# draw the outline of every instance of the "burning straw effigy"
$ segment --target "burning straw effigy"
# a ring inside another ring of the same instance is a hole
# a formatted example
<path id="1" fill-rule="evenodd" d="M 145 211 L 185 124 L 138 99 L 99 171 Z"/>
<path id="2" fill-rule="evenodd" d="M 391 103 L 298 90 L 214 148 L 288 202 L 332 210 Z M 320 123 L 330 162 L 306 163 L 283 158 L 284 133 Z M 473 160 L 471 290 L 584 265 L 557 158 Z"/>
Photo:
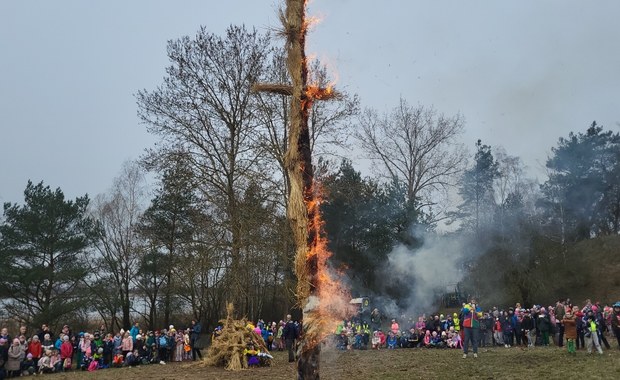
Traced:
<path id="1" fill-rule="evenodd" d="M 287 215 L 292 227 L 296 247 L 295 266 L 298 305 L 303 309 L 302 328 L 298 351 L 297 373 L 298 379 L 316 380 L 320 379 L 319 370 L 321 345 L 327 335 L 334 330 L 337 323 L 350 309 L 348 292 L 332 277 L 327 262 L 329 255 L 320 209 L 321 198 L 318 186 L 315 182 L 312 164 L 310 134 L 308 120 L 314 101 L 331 99 L 339 96 L 331 86 L 322 87 L 308 83 L 309 69 L 304 47 L 309 22 L 305 19 L 306 0 L 286 0 L 286 9 L 279 12 L 282 25 L 281 35 L 286 39 L 287 63 L 291 84 L 253 84 L 253 91 L 291 96 L 288 144 L 285 161 L 290 183 L 289 201 Z M 224 328 L 220 336 L 209 349 L 207 364 L 223 366 L 232 371 L 248 367 L 243 353 L 248 342 L 255 339 L 260 350 L 267 350 L 261 337 L 247 329 L 245 321 L 232 320 L 232 306 L 229 306 Z"/>
<path id="2" fill-rule="evenodd" d="M 319 380 L 319 370 L 321 343 L 329 332 L 333 331 L 336 321 L 341 318 L 348 308 L 348 294 L 332 277 L 327 264 L 330 253 L 327 248 L 327 239 L 324 233 L 320 210 L 321 199 L 318 187 L 314 180 L 308 119 L 313 103 L 318 100 L 327 100 L 338 96 L 331 87 L 322 87 L 308 83 L 308 65 L 305 49 L 306 36 L 309 22 L 306 18 L 306 0 L 286 0 L 286 9 L 279 12 L 282 25 L 281 35 L 286 39 L 287 65 L 292 85 L 270 84 L 254 84 L 253 90 L 291 96 L 288 147 L 285 157 L 285 161 L 290 181 L 290 191 L 287 215 L 291 224 L 296 247 L 295 268 L 297 279 L 297 297 L 299 305 L 303 309 L 302 334 L 299 346 L 297 367 L 298 379 Z"/>
<path id="3" fill-rule="evenodd" d="M 262 337 L 250 328 L 246 319 L 238 320 L 233 319 L 234 307 L 231 302 L 227 306 L 227 315 L 226 319 L 220 321 L 222 328 L 220 333 L 210 346 L 205 361 L 205 365 L 224 367 L 226 370 L 237 371 L 248 368 L 248 359 L 246 354 L 246 350 L 249 344 L 252 344 L 256 350 L 260 351 L 262 365 L 271 365 L 271 356 Z"/>

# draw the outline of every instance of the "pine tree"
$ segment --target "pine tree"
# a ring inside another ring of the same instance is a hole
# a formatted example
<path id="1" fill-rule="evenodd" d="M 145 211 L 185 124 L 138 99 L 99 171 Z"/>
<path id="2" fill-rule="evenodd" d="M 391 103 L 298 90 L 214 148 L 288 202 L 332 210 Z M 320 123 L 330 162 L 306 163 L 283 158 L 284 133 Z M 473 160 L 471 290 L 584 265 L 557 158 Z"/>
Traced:
<path id="1" fill-rule="evenodd" d="M 96 230 L 95 222 L 86 216 L 89 199 L 87 195 L 77 198 L 73 201 L 66 199 L 59 187 L 53 191 L 41 182 L 35 185 L 29 180 L 24 193 L 25 205 L 4 203 L 4 222 L 0 227 L 0 253 L 3 262 L 0 266 L 0 292 L 9 297 L 5 302 L 5 306 L 10 315 L 33 326 L 38 326 L 43 323 L 52 324 L 62 320 L 82 306 L 85 302 L 83 280 L 87 275 L 85 260 Z"/>

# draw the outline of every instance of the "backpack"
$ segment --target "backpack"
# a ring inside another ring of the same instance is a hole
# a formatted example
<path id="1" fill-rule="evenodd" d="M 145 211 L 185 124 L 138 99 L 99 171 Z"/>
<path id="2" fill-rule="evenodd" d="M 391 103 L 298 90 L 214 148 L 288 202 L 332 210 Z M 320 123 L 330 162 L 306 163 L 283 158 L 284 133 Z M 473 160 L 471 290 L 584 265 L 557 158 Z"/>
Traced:
<path id="1" fill-rule="evenodd" d="M 88 371 L 92 372 L 98 369 L 98 362 L 94 360 L 89 364 L 88 369 Z"/>

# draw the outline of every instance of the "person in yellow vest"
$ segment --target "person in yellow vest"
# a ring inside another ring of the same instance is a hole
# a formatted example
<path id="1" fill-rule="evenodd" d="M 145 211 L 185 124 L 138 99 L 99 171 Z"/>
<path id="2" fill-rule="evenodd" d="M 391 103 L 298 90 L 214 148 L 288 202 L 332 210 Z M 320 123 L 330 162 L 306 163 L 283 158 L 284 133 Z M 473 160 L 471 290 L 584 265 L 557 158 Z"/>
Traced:
<path id="1" fill-rule="evenodd" d="M 463 342 L 464 340 L 464 333 L 462 327 L 462 321 L 457 313 L 453 313 L 453 319 L 455 331 L 460 337 L 460 341 Z M 465 304 L 462 305 L 465 306 Z"/>
<path id="2" fill-rule="evenodd" d="M 603 354 L 602 348 L 601 348 L 598 336 L 598 325 L 595 317 L 592 311 L 589 311 L 585 319 L 585 345 L 587 348 L 588 355 L 592 353 L 592 346 L 595 346 L 598 353 L 601 355 Z"/>

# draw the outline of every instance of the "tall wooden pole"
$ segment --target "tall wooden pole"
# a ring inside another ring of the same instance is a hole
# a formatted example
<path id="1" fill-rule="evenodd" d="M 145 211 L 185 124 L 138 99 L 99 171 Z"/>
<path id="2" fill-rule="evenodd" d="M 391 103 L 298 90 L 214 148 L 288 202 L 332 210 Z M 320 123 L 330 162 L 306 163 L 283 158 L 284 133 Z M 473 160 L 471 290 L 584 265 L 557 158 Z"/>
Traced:
<path id="1" fill-rule="evenodd" d="M 298 350 L 298 380 L 319 380 L 320 350 L 320 343 L 326 332 L 326 320 L 320 316 L 320 297 L 319 293 L 321 285 L 320 278 L 321 270 L 325 275 L 326 255 L 323 251 L 326 240 L 321 237 L 321 225 L 318 201 L 313 184 L 313 172 L 308 121 L 309 112 L 315 100 L 325 100 L 338 95 L 329 88 L 321 88 L 308 85 L 308 70 L 305 52 L 305 45 L 307 26 L 305 15 L 306 0 L 286 0 L 286 9 L 281 15 L 283 26 L 283 33 L 286 37 L 287 65 L 291 80 L 291 86 L 279 84 L 254 84 L 253 90 L 287 95 L 291 96 L 288 148 L 284 159 L 290 182 L 290 190 L 287 214 L 291 225 L 296 246 L 295 270 L 298 281 L 297 286 L 297 297 L 303 312 L 302 333 Z"/>
<path id="2" fill-rule="evenodd" d="M 315 205 L 315 196 L 313 192 L 313 169 L 311 160 L 310 137 L 308 125 L 308 115 L 313 99 L 308 96 L 307 89 L 308 72 L 305 51 L 306 30 L 305 11 L 305 0 L 287 0 L 284 27 L 287 37 L 287 64 L 292 83 L 291 117 L 288 149 L 285 160 L 291 183 L 288 214 L 293 230 L 296 247 L 295 269 L 298 281 L 297 288 L 297 296 L 303 311 L 303 332 L 298 353 L 298 379 L 319 379 L 320 351 L 320 330 L 318 310 L 318 255 L 309 255 L 316 238 L 317 231 L 309 224 L 314 220 L 316 208 L 308 205 Z"/>

